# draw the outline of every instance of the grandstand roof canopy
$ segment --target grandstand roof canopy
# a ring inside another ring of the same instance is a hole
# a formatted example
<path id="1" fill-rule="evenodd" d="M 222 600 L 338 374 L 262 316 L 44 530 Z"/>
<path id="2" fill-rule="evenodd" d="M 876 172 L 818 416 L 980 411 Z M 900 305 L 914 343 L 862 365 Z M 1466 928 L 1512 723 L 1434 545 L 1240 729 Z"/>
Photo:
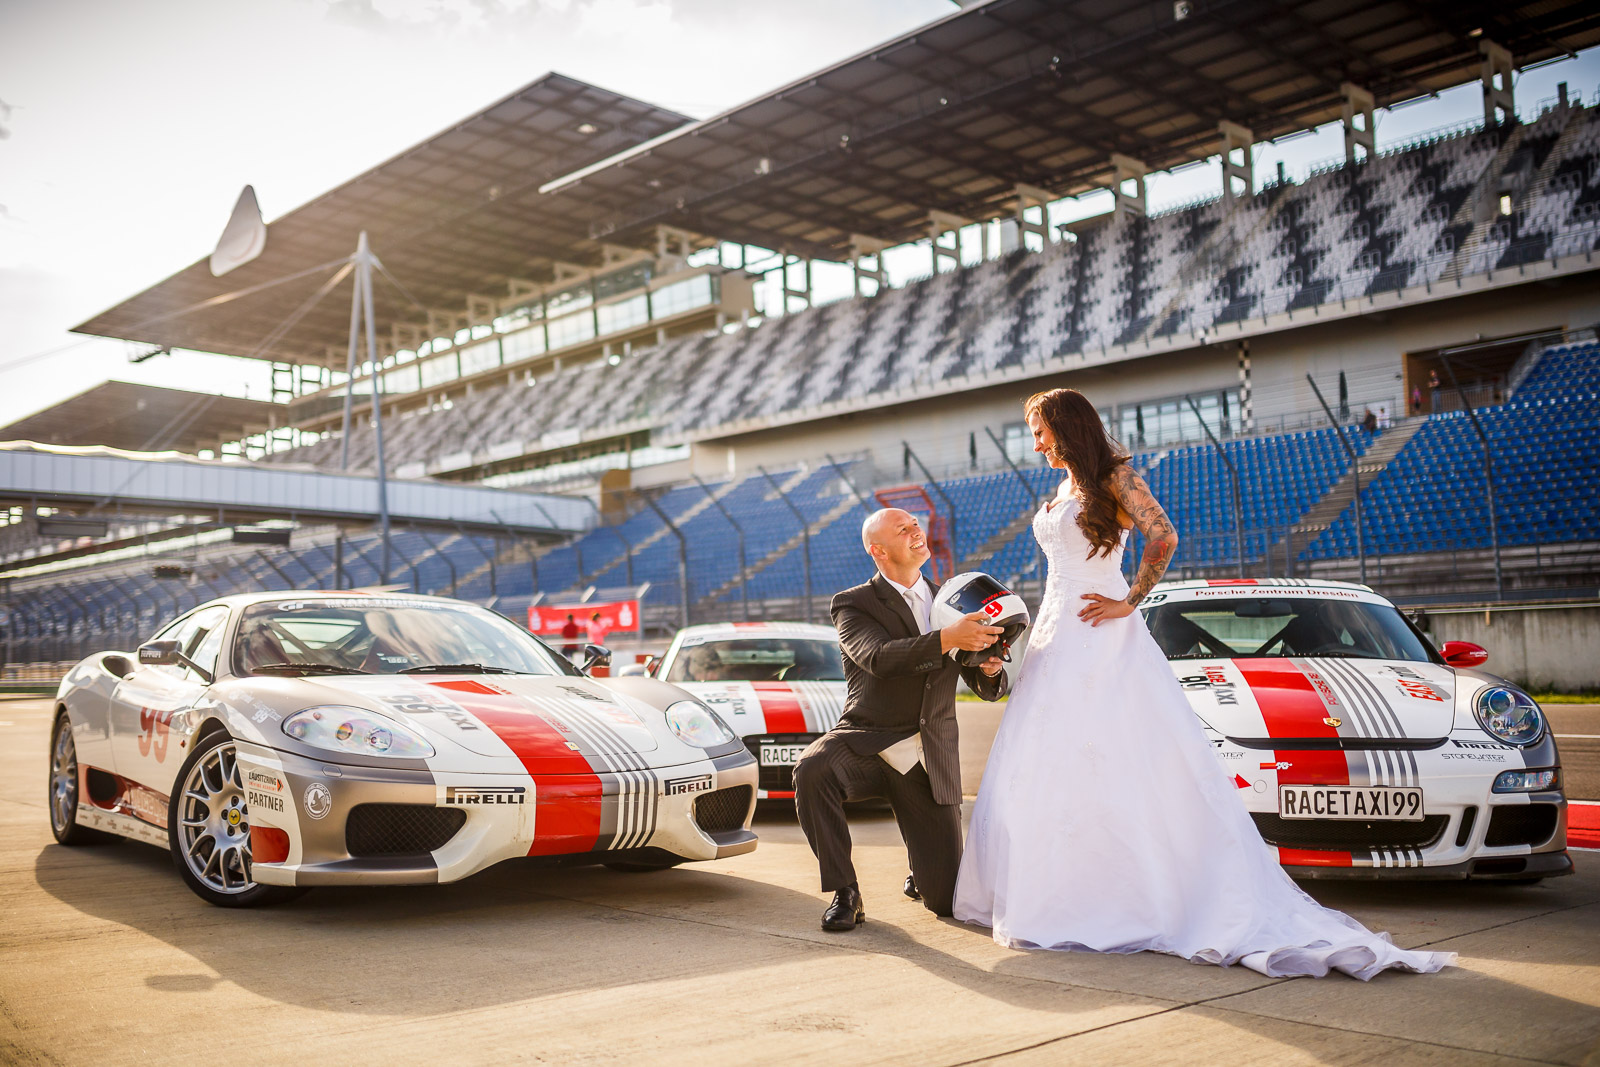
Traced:
<path id="1" fill-rule="evenodd" d="M 0 429 L 0 441 L 26 440 L 46 444 L 77 446 L 101 445 L 132 451 L 172 450 L 191 453 L 271 426 L 274 413 L 282 415 L 282 405 L 259 401 L 109 380 Z"/>
<path id="2" fill-rule="evenodd" d="M 81 332 L 264 358 L 320 363 L 330 347 L 341 365 L 349 322 L 341 300 L 328 298 L 269 347 L 262 342 L 311 295 L 327 271 L 197 312 L 153 321 L 188 306 L 348 255 L 361 228 L 391 271 L 425 306 L 460 311 L 471 294 L 502 296 L 512 276 L 544 281 L 555 261 L 597 265 L 600 241 L 644 247 L 655 223 L 822 258 L 846 258 L 852 232 L 895 243 L 926 236 L 930 209 L 981 220 L 1009 211 L 1018 182 L 1067 196 L 1107 185 L 1114 151 L 1161 170 L 1216 154 L 1220 120 L 1243 124 L 1262 140 L 1339 118 L 1344 81 L 1368 88 L 1381 107 L 1460 84 L 1480 71 L 1479 38 L 1497 41 L 1523 66 L 1600 43 L 1600 6 L 1579 0 L 1432 3 L 1416 0 L 1193 0 L 1190 15 L 1178 21 L 1172 0 L 986 0 L 700 123 L 555 73 L 276 221 L 261 258 L 222 279 L 212 279 L 203 261 L 75 328 Z M 419 311 L 379 283 L 378 324 L 419 321 Z"/>
<path id="3" fill-rule="evenodd" d="M 540 184 L 691 121 L 686 117 L 553 72 L 269 224 L 264 254 L 221 278 L 212 277 L 206 258 L 73 329 L 78 332 L 205 351 L 306 363 L 333 362 L 343 370 L 349 327 L 349 282 L 319 302 L 274 344 L 263 344 L 333 274 L 333 267 L 185 315 L 174 312 L 352 255 L 362 229 L 388 271 L 423 305 L 460 314 L 470 293 L 503 299 L 509 278 L 547 279 L 553 261 L 594 262 L 600 248 L 569 204 L 538 195 Z M 380 279 L 374 282 L 375 317 L 385 334 L 389 322 L 420 322 L 423 314 Z M 335 361 L 323 358 L 329 346 L 339 349 Z"/>

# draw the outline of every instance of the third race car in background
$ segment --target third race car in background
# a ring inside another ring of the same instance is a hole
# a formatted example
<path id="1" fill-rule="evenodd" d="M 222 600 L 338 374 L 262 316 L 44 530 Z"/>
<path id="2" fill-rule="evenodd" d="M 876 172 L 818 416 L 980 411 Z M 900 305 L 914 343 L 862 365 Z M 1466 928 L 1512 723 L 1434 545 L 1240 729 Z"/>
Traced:
<path id="1" fill-rule="evenodd" d="M 1140 604 L 1147 623 L 1199 717 L 1219 761 L 1238 789 L 1264 838 L 1295 877 L 1487 878 L 1528 881 L 1572 871 L 1566 845 L 1567 807 L 1555 741 L 1539 706 L 1519 686 L 1479 668 L 1488 657 L 1484 649 L 1464 642 L 1446 642 L 1439 651 L 1388 601 L 1367 587 L 1331 581 L 1262 580 L 1164 582 Z"/>
<path id="2" fill-rule="evenodd" d="M 655 677 L 680 687 L 714 710 L 742 739 L 759 762 L 759 799 L 793 798 L 793 766 L 807 745 L 836 724 L 844 708 L 846 690 L 837 631 L 829 626 L 790 622 L 755 622 L 692 626 L 679 631 L 664 656 L 649 669 Z"/>

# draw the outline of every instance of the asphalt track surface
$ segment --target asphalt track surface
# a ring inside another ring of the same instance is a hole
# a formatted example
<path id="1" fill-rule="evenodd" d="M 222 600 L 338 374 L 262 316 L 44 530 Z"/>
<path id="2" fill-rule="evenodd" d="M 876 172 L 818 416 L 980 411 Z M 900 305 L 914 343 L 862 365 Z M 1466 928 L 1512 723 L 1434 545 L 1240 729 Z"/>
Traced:
<path id="1" fill-rule="evenodd" d="M 636 876 L 589 868 L 549 872 L 509 862 L 455 886 L 314 892 L 282 908 L 242 912 L 207 907 L 183 887 L 163 851 L 133 843 L 65 849 L 49 836 L 45 800 L 48 700 L 0 701 L 0 1064 L 385 1063 L 909 1064 L 1228 1063 L 1600 1064 L 1600 853 L 1575 853 L 1578 874 L 1533 886 L 1309 884 L 1308 891 L 1406 945 L 1459 951 L 1462 966 L 1431 977 L 1386 973 L 1366 985 L 1346 978 L 1277 980 L 1152 954 L 1114 956 L 1006 951 L 980 931 L 934 917 L 898 894 L 906 859 L 891 819 L 865 812 L 853 822 L 869 922 L 850 935 L 821 932 L 815 865 L 791 816 L 780 810 L 760 816 L 761 848 L 734 860 Z M 1572 781 L 1593 782 L 1597 752 L 1563 746 Z M 989 722 L 963 706 L 964 730 L 980 745 Z"/>

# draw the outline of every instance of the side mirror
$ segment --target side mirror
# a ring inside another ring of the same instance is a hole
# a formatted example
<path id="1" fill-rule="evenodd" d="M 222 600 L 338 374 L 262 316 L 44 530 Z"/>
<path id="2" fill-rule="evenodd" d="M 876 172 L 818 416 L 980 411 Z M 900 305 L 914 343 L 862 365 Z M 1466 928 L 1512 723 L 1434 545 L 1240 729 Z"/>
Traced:
<path id="1" fill-rule="evenodd" d="M 149 641 L 137 649 L 138 659 L 141 665 L 175 665 L 181 663 L 181 653 L 179 643 L 174 640 Z"/>
<path id="2" fill-rule="evenodd" d="M 165 665 L 179 665 L 184 666 L 195 672 L 208 685 L 214 681 L 214 676 L 207 670 L 196 663 L 182 652 L 178 642 L 174 640 L 149 641 L 137 649 L 139 663 L 144 666 Z"/>
<path id="3" fill-rule="evenodd" d="M 1429 617 L 1425 611 L 1421 609 L 1416 609 L 1408 614 L 1408 617 L 1417 630 L 1423 633 L 1429 632 L 1430 628 L 1430 622 Z"/>
<path id="4" fill-rule="evenodd" d="M 1447 641 L 1440 648 L 1441 655 L 1449 666 L 1460 668 L 1475 668 L 1483 665 L 1489 657 L 1488 651 L 1476 644 L 1464 641 Z"/>
<path id="5" fill-rule="evenodd" d="M 584 661 L 580 669 L 585 674 L 597 677 L 605 677 L 608 673 L 612 658 L 612 653 L 607 647 L 591 643 L 584 646 Z"/>
<path id="6" fill-rule="evenodd" d="M 648 657 L 644 665 L 646 674 L 652 677 L 656 677 L 660 666 L 662 662 L 662 657 L 653 655 Z"/>

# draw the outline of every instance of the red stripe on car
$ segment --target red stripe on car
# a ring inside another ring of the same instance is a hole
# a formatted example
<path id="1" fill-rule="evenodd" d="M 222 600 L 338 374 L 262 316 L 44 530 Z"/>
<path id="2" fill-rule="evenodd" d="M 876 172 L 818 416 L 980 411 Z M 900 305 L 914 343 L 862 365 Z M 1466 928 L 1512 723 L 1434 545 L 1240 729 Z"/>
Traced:
<path id="1" fill-rule="evenodd" d="M 585 758 L 569 746 L 567 737 L 534 712 L 483 699 L 461 703 L 513 751 L 535 782 L 535 838 L 528 855 L 555 855 L 592 851 L 597 841 L 601 826 L 602 784 Z"/>
<path id="2" fill-rule="evenodd" d="M 1336 739 L 1339 731 L 1325 721 L 1331 714 L 1313 682 L 1295 665 L 1287 660 L 1262 658 L 1235 661 L 1255 699 L 1270 737 Z M 1304 750 L 1288 748 L 1275 750 L 1276 761 L 1291 765 L 1278 771 L 1278 784 L 1283 785 L 1348 785 L 1350 780 L 1348 758 L 1342 750 Z"/>
<path id="3" fill-rule="evenodd" d="M 771 733 L 804 733 L 808 731 L 801 704 L 787 682 L 758 682 L 751 683 L 760 702 L 765 721 L 765 731 Z"/>

